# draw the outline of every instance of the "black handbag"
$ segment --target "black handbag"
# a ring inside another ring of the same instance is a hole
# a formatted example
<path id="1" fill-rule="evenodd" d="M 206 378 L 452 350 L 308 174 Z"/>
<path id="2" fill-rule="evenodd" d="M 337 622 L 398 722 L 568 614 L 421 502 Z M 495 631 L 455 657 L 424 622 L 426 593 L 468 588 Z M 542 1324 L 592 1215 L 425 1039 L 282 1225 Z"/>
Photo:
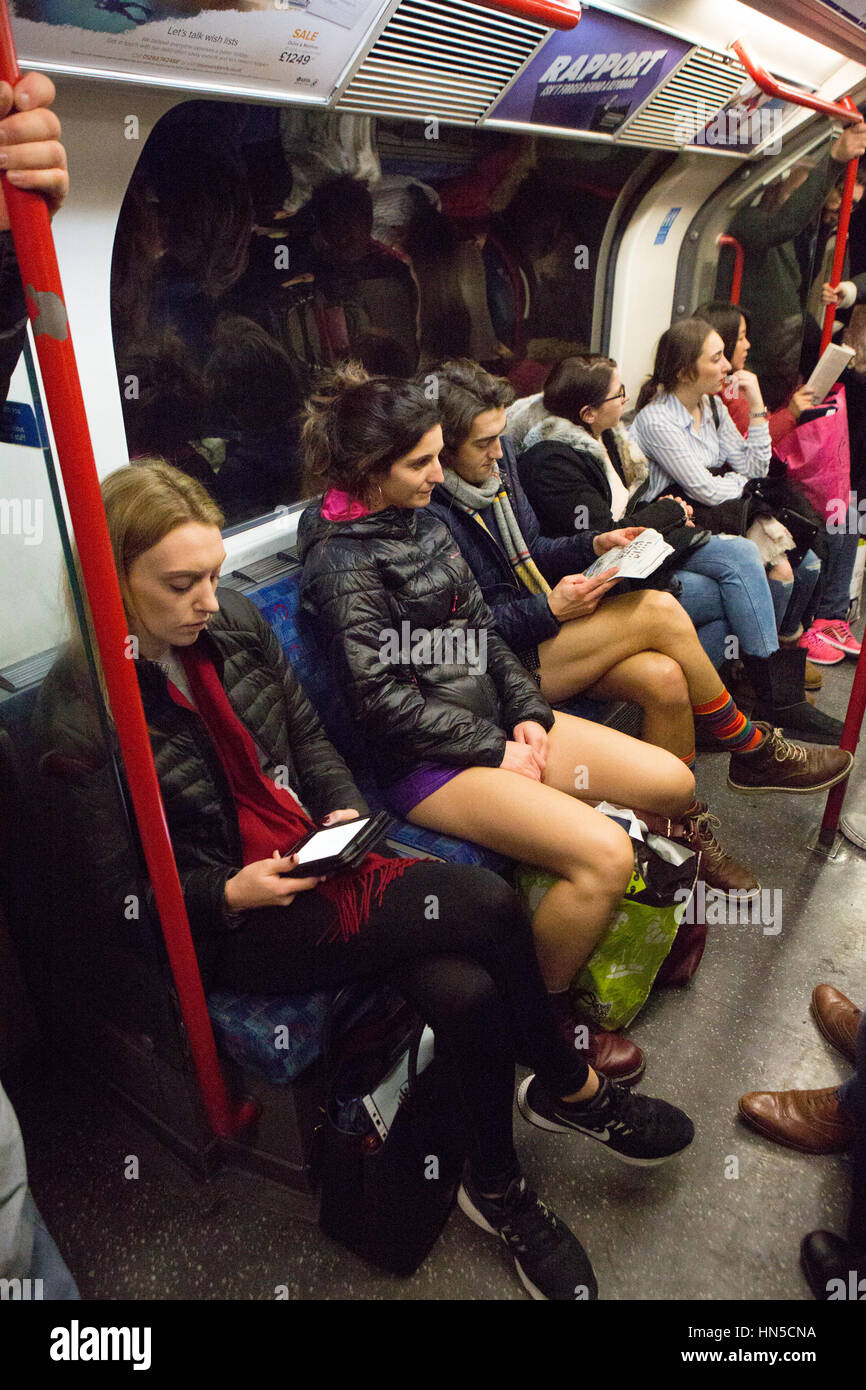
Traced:
<path id="1" fill-rule="evenodd" d="M 406 1276 L 415 1272 L 437 1240 L 452 1210 L 467 1151 L 465 1127 L 448 1065 L 437 1055 L 419 1072 L 418 1061 L 424 1026 L 415 1015 L 407 1037 L 405 1013 L 395 1012 L 381 1037 L 377 1035 L 375 1010 L 359 1024 L 345 1025 L 346 1002 L 338 995 L 335 1021 L 326 1038 L 327 1095 L 322 1133 L 320 1226 L 323 1232 L 380 1269 Z M 367 1085 L 371 1094 L 392 1069 L 395 1051 L 397 1067 L 406 1068 L 400 1101 L 388 1128 L 374 1105 L 375 1124 L 359 1088 Z M 390 1031 L 391 1047 L 383 1042 Z"/>
<path id="2" fill-rule="evenodd" d="M 657 530 L 666 542 L 673 547 L 673 551 L 653 573 L 641 580 L 629 581 L 634 589 L 644 588 L 663 589 L 668 587 L 675 593 L 680 587 L 676 577 L 676 570 L 691 554 L 710 540 L 710 530 L 686 525 L 681 505 L 671 498 L 662 498 L 655 501 L 636 507 L 622 518 L 620 525 L 638 525 Z"/>

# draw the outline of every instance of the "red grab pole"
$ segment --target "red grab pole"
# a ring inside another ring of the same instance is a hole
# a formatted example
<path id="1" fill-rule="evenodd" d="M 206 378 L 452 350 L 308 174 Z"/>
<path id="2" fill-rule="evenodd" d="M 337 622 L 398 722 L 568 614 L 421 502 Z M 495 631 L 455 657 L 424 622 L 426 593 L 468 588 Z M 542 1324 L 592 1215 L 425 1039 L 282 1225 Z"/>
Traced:
<path id="1" fill-rule="evenodd" d="M 133 661 L 126 658 L 127 627 L 92 449 L 46 204 L 39 195 L 13 187 L 3 176 L 3 189 L 43 380 L 85 586 L 91 604 L 97 644 L 104 671 L 125 770 L 194 1064 L 211 1128 L 220 1138 L 234 1135 L 254 1118 L 256 1108 L 247 1103 L 233 1111 L 224 1086 L 162 802 Z M 6 1 L 0 0 L 0 78 L 13 86 L 21 79 Z"/>
<path id="2" fill-rule="evenodd" d="M 840 103 L 830 102 L 777 81 L 762 67 L 741 41 L 735 41 L 731 46 L 756 84 L 765 92 L 789 102 L 816 110 L 846 122 L 863 121 L 862 115 L 847 95 Z M 866 651 L 860 651 L 839 747 L 852 753 L 856 750 L 866 705 Z M 842 274 L 858 161 L 854 158 L 847 166 L 830 284 L 838 285 Z M 830 789 L 818 838 L 819 843 L 827 849 L 833 844 L 847 788 L 847 778 Z M 835 306 L 831 304 L 826 307 L 821 346 L 822 353 L 831 340 Z"/>
<path id="3" fill-rule="evenodd" d="M 730 298 L 730 302 L 735 305 L 739 305 L 744 265 L 744 248 L 737 238 L 727 234 L 723 234 L 718 237 L 718 246 L 729 245 L 734 248 L 735 260 Z"/>
<path id="4" fill-rule="evenodd" d="M 579 24 L 582 12 L 579 0 L 574 0 L 573 4 L 558 3 L 554 0 L 476 0 L 482 7 L 495 9 L 520 18 L 529 20 L 553 29 L 564 30 L 572 30 Z"/>
<path id="5" fill-rule="evenodd" d="M 809 108 L 848 123 L 859 122 L 864 119 L 854 104 L 847 96 L 837 103 L 803 92 L 792 86 L 774 79 L 758 61 L 747 46 L 739 39 L 729 45 L 756 84 L 767 94 L 793 104 Z M 848 233 L 858 161 L 854 158 L 848 164 L 840 211 L 833 266 L 830 283 L 837 286 L 841 278 Z M 830 341 L 835 313 L 835 305 L 826 305 L 821 345 L 822 354 Z"/>

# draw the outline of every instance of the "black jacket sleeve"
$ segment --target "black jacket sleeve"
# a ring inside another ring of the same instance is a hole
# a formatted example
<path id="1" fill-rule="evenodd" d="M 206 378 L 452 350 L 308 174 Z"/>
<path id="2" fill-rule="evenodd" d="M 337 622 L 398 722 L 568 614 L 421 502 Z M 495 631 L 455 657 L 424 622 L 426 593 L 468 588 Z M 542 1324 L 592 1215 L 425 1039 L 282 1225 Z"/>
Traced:
<path id="1" fill-rule="evenodd" d="M 592 543 L 597 529 L 575 531 L 572 523 L 569 529 L 560 533 L 554 538 L 543 534 L 537 517 L 522 487 L 510 440 L 504 456 L 508 462 L 508 485 L 511 492 L 514 512 L 529 551 L 548 583 L 554 585 L 565 576 L 582 573 L 596 558 Z"/>
<path id="2" fill-rule="evenodd" d="M 831 158 L 829 154 L 812 171 L 800 187 L 794 191 L 781 207 L 770 212 L 761 206 L 740 209 L 729 227 L 729 233 L 743 243 L 744 247 L 763 249 L 781 245 L 793 239 L 808 226 L 817 215 L 835 178 L 844 166 Z"/>
<path id="3" fill-rule="evenodd" d="M 558 634 L 561 625 L 549 607 L 547 594 L 543 593 L 532 595 L 528 593 L 501 599 L 491 595 L 491 607 L 497 630 L 513 652 L 526 652 Z"/>
<path id="4" fill-rule="evenodd" d="M 593 480 L 591 473 L 583 464 L 579 453 L 564 442 L 551 441 L 536 445 L 520 456 L 518 467 L 521 482 L 532 500 L 535 512 L 546 536 L 573 538 L 582 532 L 592 534 L 602 533 L 617 527 L 610 509 L 609 499 Z M 594 554 L 580 568 L 585 568 L 595 558 Z M 578 519 L 582 524 L 578 527 L 574 526 Z"/>
<path id="5" fill-rule="evenodd" d="M 494 681 L 501 701 L 507 733 L 510 737 L 516 724 L 526 721 L 539 722 L 548 732 L 554 721 L 552 709 L 512 648 L 497 631 L 494 615 L 484 602 L 480 589 L 473 584 L 465 602 L 458 610 L 459 615 L 466 618 L 471 627 L 486 631 L 488 672 Z"/>
<path id="6" fill-rule="evenodd" d="M 426 699 L 409 668 L 385 662 L 382 655 L 382 632 L 393 629 L 395 618 L 375 562 L 365 561 L 358 552 L 323 565 L 320 550 L 307 558 L 304 577 L 305 607 L 314 614 L 326 653 L 346 679 L 354 716 L 370 747 L 390 741 L 401 741 L 421 761 L 430 759 L 459 766 L 499 766 L 504 755 L 506 736 L 495 723 L 455 704 Z M 456 610 L 455 617 L 478 618 L 479 593 L 475 606 L 470 602 L 468 611 Z"/>
<path id="7" fill-rule="evenodd" d="M 67 670 L 49 673 L 40 692 L 35 723 L 42 775 L 52 778 L 59 787 L 70 838 L 69 850 L 87 860 L 88 880 L 95 901 L 103 905 L 112 922 L 123 928 L 130 896 L 135 896 L 153 921 L 159 921 L 155 898 L 135 826 L 131 795 L 124 779 L 119 785 L 111 752 L 105 741 L 93 701 L 82 694 L 81 681 Z M 225 882 L 242 867 L 212 857 L 211 862 L 192 864 L 186 861 L 181 841 L 172 840 L 181 888 L 201 969 L 206 972 L 212 957 L 214 931 L 226 930 L 240 923 L 228 912 L 224 896 Z"/>

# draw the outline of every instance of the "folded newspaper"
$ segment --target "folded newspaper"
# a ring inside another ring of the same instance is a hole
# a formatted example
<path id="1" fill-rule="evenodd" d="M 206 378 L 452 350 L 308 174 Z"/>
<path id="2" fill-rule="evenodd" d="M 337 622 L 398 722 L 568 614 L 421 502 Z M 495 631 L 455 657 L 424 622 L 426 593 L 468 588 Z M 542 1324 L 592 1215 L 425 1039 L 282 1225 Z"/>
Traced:
<path id="1" fill-rule="evenodd" d="M 830 343 L 825 350 L 804 387 L 814 392 L 814 405 L 819 406 L 842 373 L 856 354 L 855 349 L 839 344 Z"/>
<path id="2" fill-rule="evenodd" d="M 674 550 L 656 529 L 648 528 L 625 547 L 615 547 L 601 556 L 584 572 L 588 579 L 610 570 L 616 570 L 618 578 L 633 579 L 642 579 L 653 573 Z"/>

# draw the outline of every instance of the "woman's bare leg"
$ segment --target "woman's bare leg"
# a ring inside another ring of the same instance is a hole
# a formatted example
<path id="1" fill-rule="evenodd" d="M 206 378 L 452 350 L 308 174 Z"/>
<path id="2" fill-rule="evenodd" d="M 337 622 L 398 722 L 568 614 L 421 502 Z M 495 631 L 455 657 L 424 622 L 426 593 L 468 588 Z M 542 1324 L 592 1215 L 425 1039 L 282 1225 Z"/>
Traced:
<path id="1" fill-rule="evenodd" d="M 534 913 L 533 924 L 541 971 L 550 992 L 564 991 L 603 935 L 633 871 L 633 851 L 627 835 L 613 821 L 583 805 L 576 798 L 637 806 L 675 819 L 693 803 L 694 779 L 686 766 L 672 754 L 599 725 L 559 713 L 550 734 L 547 766 L 543 783 L 501 769 L 469 768 L 416 806 L 409 816 L 411 822 L 476 842 L 559 875 L 560 881 L 549 890 Z"/>
<path id="2" fill-rule="evenodd" d="M 656 745 L 681 758 L 693 755 L 695 747 L 694 722 L 687 684 L 681 668 L 672 658 L 653 651 L 645 651 L 628 658 L 610 669 L 604 676 L 585 692 L 590 695 L 606 699 L 635 701 L 643 710 L 641 737 L 644 742 Z"/>
<path id="3" fill-rule="evenodd" d="M 591 802 L 608 801 L 620 806 L 639 808 L 676 821 L 694 802 L 694 775 L 682 760 L 672 753 L 605 726 L 557 711 L 553 728 L 550 733 L 545 783 Z"/>
<path id="4" fill-rule="evenodd" d="M 605 932 L 630 879 L 634 863 L 630 839 L 619 825 L 562 791 L 505 769 L 468 768 L 415 807 L 408 816 L 411 822 L 487 846 L 520 861 L 534 864 L 560 877 L 547 893 L 534 914 L 533 925 L 539 964 L 549 992 L 564 991 Z"/>
<path id="5" fill-rule="evenodd" d="M 721 679 L 701 646 L 691 620 L 673 596 L 663 591 L 646 590 L 636 593 L 607 597 L 592 615 L 564 623 L 556 636 L 539 645 L 541 691 L 552 704 L 585 690 L 604 677 L 611 668 L 637 653 L 652 650 L 668 656 L 680 666 L 686 679 L 691 705 L 700 705 L 714 700 L 723 690 Z"/>

